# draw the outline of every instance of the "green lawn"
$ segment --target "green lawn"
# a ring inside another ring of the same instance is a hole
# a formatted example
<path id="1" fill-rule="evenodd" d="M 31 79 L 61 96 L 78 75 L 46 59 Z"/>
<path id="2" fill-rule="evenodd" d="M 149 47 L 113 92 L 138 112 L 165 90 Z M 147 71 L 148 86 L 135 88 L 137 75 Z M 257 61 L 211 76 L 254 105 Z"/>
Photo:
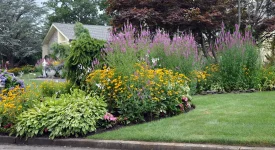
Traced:
<path id="1" fill-rule="evenodd" d="M 45 81 L 41 80 L 33 80 L 36 79 L 37 75 L 38 76 L 42 74 L 38 72 L 34 73 L 24 74 L 22 77 L 18 77 L 24 81 L 25 85 L 30 85 L 32 89 L 33 84 L 38 85 L 39 85 L 43 82 Z"/>
<path id="2" fill-rule="evenodd" d="M 210 95 L 206 96 L 193 96 L 193 102 L 197 108 L 189 113 L 161 120 L 128 127 L 124 127 L 120 129 L 90 136 L 88 138 L 93 139 L 116 140 L 126 140 L 149 141 L 172 142 L 208 143 L 237 145 L 264 146 L 275 146 L 275 92 L 256 92 L 258 93 L 236 94 Z"/>

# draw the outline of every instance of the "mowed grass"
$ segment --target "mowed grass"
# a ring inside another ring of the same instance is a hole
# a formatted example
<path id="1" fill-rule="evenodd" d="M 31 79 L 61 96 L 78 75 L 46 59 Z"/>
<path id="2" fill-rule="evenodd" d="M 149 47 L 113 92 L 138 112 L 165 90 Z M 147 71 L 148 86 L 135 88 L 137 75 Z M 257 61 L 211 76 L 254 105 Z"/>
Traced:
<path id="1" fill-rule="evenodd" d="M 22 80 L 23 80 L 26 86 L 30 86 L 31 91 L 32 89 L 37 90 L 36 88 L 43 82 L 45 81 L 43 80 L 38 80 L 35 78 L 41 74 L 42 73 L 37 72 L 35 73 L 24 74 L 22 77 L 17 77 Z"/>
<path id="2" fill-rule="evenodd" d="M 124 127 L 120 129 L 90 136 L 88 138 L 93 139 L 116 140 L 154 141 L 165 142 L 176 142 L 199 143 L 226 144 L 233 145 L 264 146 L 275 146 L 275 92 L 259 92 L 255 93 L 233 94 L 198 96 L 193 96 L 193 102 L 196 106 L 196 109 L 188 113 L 177 116 L 156 121 L 132 126 Z"/>

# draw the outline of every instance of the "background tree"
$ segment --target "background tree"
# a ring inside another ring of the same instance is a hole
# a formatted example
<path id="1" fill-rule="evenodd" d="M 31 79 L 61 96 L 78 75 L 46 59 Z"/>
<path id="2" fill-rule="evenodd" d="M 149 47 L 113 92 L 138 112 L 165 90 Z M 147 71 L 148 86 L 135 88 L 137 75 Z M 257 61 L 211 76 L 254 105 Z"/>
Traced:
<path id="1" fill-rule="evenodd" d="M 247 11 L 247 19 L 245 20 L 243 20 L 246 25 L 250 25 L 252 31 L 255 38 L 261 43 L 271 36 L 269 34 L 269 37 L 262 33 L 266 32 L 267 33 L 275 30 L 275 0 L 245 0 L 243 3 L 243 4 Z"/>
<path id="2" fill-rule="evenodd" d="M 36 57 L 37 58 L 41 56 L 41 44 L 42 40 L 41 35 L 42 21 L 41 17 L 45 12 L 43 9 L 37 6 L 35 0 L 19 0 L 15 1 L 7 0 L 1 0 L 0 5 L 0 59 L 5 61 L 5 60 L 9 61 L 11 66 L 18 65 L 25 63 L 31 63 L 31 61 L 36 61 Z"/>
<path id="3" fill-rule="evenodd" d="M 104 4 L 100 1 L 105 1 L 103 0 L 49 0 L 43 4 L 47 7 L 53 12 L 49 15 L 48 16 L 49 24 L 52 24 L 53 22 L 66 23 L 73 23 L 80 22 L 84 24 L 99 24 L 103 25 L 107 23 L 108 19 L 100 16 L 103 15 L 99 13 L 99 7 L 104 10 Z M 101 7 L 98 5 L 102 4 Z"/>

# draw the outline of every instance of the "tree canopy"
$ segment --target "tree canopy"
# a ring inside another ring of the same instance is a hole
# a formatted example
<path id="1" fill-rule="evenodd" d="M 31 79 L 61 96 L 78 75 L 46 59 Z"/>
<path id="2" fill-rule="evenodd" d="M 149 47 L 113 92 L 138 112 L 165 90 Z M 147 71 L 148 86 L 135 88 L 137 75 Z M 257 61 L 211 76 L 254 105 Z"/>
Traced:
<path id="1" fill-rule="evenodd" d="M 29 63 L 25 61 L 36 56 L 40 56 L 41 50 L 41 44 L 42 40 L 41 35 L 42 27 L 41 22 L 43 21 L 41 16 L 46 12 L 43 9 L 37 6 L 35 0 L 23 0 L 17 1 L 5 0 L 1 0 L 0 5 L 0 59 L 5 61 L 9 61 L 11 65 L 23 63 Z"/>
<path id="2" fill-rule="evenodd" d="M 44 3 L 52 12 L 48 17 L 49 21 L 50 24 L 54 22 L 67 23 L 73 23 L 80 22 L 84 24 L 99 24 L 103 25 L 104 24 L 108 24 L 108 17 L 102 17 L 102 14 L 99 13 L 99 6 L 102 10 L 104 6 L 101 2 L 105 0 L 48 0 L 48 1 Z"/>

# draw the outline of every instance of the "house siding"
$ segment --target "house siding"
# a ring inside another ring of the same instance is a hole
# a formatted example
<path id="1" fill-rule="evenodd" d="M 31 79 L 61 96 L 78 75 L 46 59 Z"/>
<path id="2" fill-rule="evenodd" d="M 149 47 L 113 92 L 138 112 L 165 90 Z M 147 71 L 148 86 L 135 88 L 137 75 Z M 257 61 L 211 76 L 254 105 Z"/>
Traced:
<path id="1" fill-rule="evenodd" d="M 56 42 L 58 42 L 58 31 L 56 30 L 50 39 L 48 44 L 50 48 L 50 44 L 51 45 Z"/>

